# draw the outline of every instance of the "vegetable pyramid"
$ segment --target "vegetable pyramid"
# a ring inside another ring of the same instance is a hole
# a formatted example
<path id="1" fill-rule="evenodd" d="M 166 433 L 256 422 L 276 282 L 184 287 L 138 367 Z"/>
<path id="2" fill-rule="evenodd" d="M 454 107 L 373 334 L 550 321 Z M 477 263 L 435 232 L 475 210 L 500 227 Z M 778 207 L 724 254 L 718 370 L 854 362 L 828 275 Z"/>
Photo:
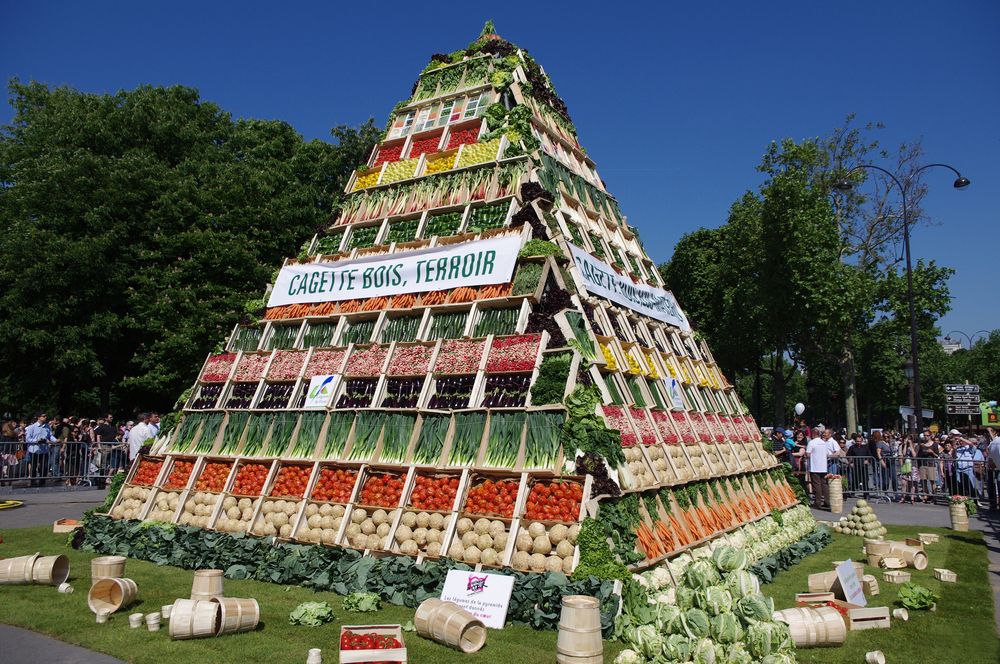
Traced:
<path id="1" fill-rule="evenodd" d="M 834 532 L 862 536 L 868 539 L 882 539 L 887 531 L 879 520 L 873 509 L 866 500 L 859 500 L 848 516 L 842 518 L 833 526 Z"/>
<path id="2" fill-rule="evenodd" d="M 615 555 L 624 565 L 648 565 L 796 502 L 793 494 L 762 447 L 756 424 L 679 306 L 580 142 L 566 107 L 542 67 L 525 51 L 499 37 L 489 26 L 467 49 L 432 56 L 408 97 L 393 108 L 383 140 L 348 181 L 345 197 L 330 225 L 287 260 L 267 294 L 267 307 L 232 330 L 223 353 L 209 355 L 185 404 L 179 425 L 157 444 L 151 459 L 164 462 L 155 479 L 142 475 L 159 497 L 131 497 L 128 508 L 112 507 L 114 517 L 148 518 L 311 543 L 426 557 L 450 556 L 475 565 L 572 572 L 581 556 L 575 535 L 587 514 L 624 529 L 612 537 Z M 182 464 L 194 464 L 183 476 L 172 471 Z"/>

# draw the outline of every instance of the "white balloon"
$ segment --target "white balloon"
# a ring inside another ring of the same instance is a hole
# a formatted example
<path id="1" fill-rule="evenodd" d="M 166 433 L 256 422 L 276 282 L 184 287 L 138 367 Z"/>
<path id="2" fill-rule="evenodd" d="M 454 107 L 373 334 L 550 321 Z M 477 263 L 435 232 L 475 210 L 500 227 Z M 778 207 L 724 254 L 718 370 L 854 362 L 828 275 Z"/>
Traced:
<path id="1" fill-rule="evenodd" d="M 805 409 L 805 405 L 801 403 L 797 403 L 794 407 L 795 412 L 797 415 L 801 415 L 804 411 Z"/>

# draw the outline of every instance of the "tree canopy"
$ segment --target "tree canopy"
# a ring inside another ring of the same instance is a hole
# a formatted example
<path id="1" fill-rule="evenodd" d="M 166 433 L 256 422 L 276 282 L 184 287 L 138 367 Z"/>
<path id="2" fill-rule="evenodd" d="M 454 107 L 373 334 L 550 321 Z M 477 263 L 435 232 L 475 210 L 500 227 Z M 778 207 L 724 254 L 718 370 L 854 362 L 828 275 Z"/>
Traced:
<path id="1" fill-rule="evenodd" d="M 357 128 L 337 127 L 331 131 L 336 143 L 306 141 L 285 121 L 237 119 L 190 88 L 145 86 L 111 95 L 99 95 L 13 80 L 9 89 L 15 119 L 0 134 L 0 408 L 17 413 L 39 408 L 94 412 L 100 409 L 169 408 L 183 389 L 191 384 L 204 357 L 232 329 L 248 299 L 261 296 L 274 269 L 330 218 L 352 168 L 365 160 L 380 134 L 371 121 Z"/>

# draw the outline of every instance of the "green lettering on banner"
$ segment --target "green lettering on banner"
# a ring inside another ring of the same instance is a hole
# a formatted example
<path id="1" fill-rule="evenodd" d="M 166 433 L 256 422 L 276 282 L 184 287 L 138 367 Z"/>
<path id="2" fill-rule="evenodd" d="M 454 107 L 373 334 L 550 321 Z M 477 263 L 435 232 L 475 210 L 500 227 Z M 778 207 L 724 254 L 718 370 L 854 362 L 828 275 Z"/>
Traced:
<path id="1" fill-rule="evenodd" d="M 461 275 L 463 278 L 467 278 L 473 275 L 475 270 L 475 262 L 476 264 L 475 254 L 471 253 L 463 255 L 462 267 L 462 271 Z"/>
<path id="2" fill-rule="evenodd" d="M 307 276 L 308 284 L 308 294 L 315 294 L 318 286 L 317 280 L 317 276 L 318 276 L 316 272 L 312 272 Z"/>
<path id="3" fill-rule="evenodd" d="M 297 283 L 300 279 L 300 275 L 296 274 L 291 277 L 289 281 L 288 294 L 290 297 L 295 295 L 297 293 L 296 286 Z"/>
<path id="4" fill-rule="evenodd" d="M 350 269 L 347 274 L 347 285 L 346 290 L 354 290 L 354 286 L 356 278 L 357 269 Z"/>
<path id="5" fill-rule="evenodd" d="M 361 287 L 366 290 L 372 288 L 372 274 L 375 269 L 370 267 L 365 269 L 362 273 L 362 278 Z"/>
<path id="6" fill-rule="evenodd" d="M 449 269 L 448 274 L 448 279 L 451 280 L 457 279 L 459 277 L 462 259 L 463 258 L 457 255 L 452 257 L 451 256 Z"/>
<path id="7" fill-rule="evenodd" d="M 495 263 L 496 253 L 493 249 L 485 252 L 485 259 L 483 263 L 483 270 L 481 274 L 485 274 L 492 273 L 495 268 Z"/>
<path id="8" fill-rule="evenodd" d="M 426 260 L 418 260 L 416 264 L 416 270 L 417 278 L 416 283 L 423 283 L 424 279 L 422 277 L 422 269 L 427 262 Z"/>
<path id="9" fill-rule="evenodd" d="M 435 262 L 435 281 L 440 280 L 446 279 L 448 259 L 447 257 L 440 257 Z"/>

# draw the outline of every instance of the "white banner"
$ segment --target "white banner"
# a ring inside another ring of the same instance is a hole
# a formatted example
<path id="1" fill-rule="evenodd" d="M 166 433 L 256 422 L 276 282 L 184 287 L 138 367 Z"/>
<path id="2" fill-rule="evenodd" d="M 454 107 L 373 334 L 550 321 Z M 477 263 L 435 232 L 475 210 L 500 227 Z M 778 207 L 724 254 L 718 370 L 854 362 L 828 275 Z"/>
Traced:
<path id="1" fill-rule="evenodd" d="M 573 259 L 583 279 L 587 291 L 605 298 L 639 313 L 678 327 L 685 331 L 690 331 L 690 324 L 671 292 L 632 282 L 628 276 L 620 275 L 609 265 L 595 258 L 583 249 L 569 244 Z"/>
<path id="2" fill-rule="evenodd" d="M 522 241 L 521 235 L 505 235 L 484 240 L 456 244 L 405 253 L 329 263 L 296 264 L 282 268 L 270 295 L 267 306 L 272 307 L 293 304 L 336 301 L 451 289 L 467 286 L 492 285 L 511 281 Z"/>
<path id="3" fill-rule="evenodd" d="M 441 600 L 453 602 L 479 619 L 489 628 L 502 629 L 505 623 L 515 578 L 505 575 L 480 572 L 452 570 L 448 572 L 441 596 Z"/>

